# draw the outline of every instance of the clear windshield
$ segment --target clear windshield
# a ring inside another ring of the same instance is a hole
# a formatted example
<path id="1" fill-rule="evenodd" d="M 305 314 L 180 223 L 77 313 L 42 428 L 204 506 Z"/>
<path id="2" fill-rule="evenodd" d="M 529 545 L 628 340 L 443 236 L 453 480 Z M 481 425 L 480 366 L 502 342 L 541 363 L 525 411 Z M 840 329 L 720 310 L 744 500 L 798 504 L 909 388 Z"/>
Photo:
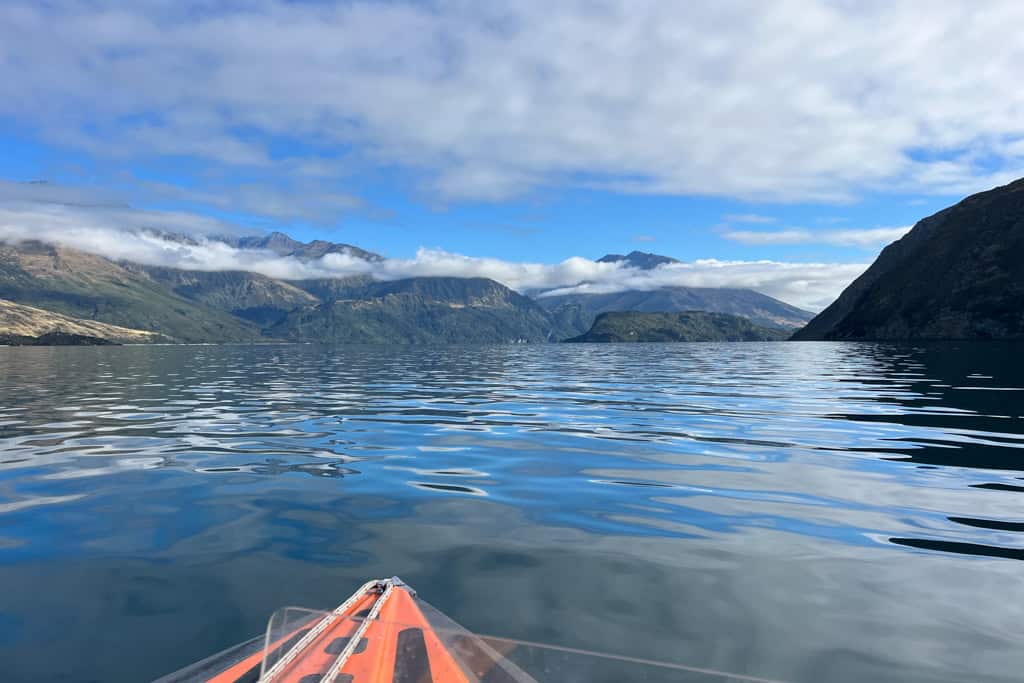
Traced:
<path id="1" fill-rule="evenodd" d="M 299 654 L 295 647 L 303 637 L 307 636 L 314 626 L 323 620 L 329 613 L 324 611 L 295 607 L 285 607 L 276 611 L 269 620 L 264 640 L 264 653 L 261 669 L 261 680 L 285 656 L 292 652 Z"/>
<path id="2" fill-rule="evenodd" d="M 653 683 L 720 683 L 727 681 L 754 683 L 782 683 L 776 680 L 689 666 L 679 662 L 655 661 L 632 658 L 621 653 L 604 653 L 471 633 L 424 601 L 417 599 L 416 603 L 436 635 L 470 683 L 619 683 L 630 682 Z M 329 628 L 332 633 L 343 634 L 320 641 L 304 655 L 295 654 L 296 662 L 302 657 L 314 658 L 310 665 L 323 670 L 342 653 L 365 619 L 365 614 L 348 617 L 332 617 L 330 612 L 289 607 L 280 610 L 270 619 L 265 640 L 266 648 L 262 670 L 264 676 L 294 651 L 294 646 L 305 638 L 310 641 L 310 633 L 326 620 L 332 619 Z M 396 680 L 400 668 L 416 669 L 415 652 L 399 650 L 396 655 Z M 381 619 L 376 622 L 378 626 L 392 625 L 397 633 L 410 625 Z M 287 666 L 277 666 L 281 674 L 275 681 L 290 681 Z M 351 648 L 354 655 L 362 651 L 362 643 Z"/>

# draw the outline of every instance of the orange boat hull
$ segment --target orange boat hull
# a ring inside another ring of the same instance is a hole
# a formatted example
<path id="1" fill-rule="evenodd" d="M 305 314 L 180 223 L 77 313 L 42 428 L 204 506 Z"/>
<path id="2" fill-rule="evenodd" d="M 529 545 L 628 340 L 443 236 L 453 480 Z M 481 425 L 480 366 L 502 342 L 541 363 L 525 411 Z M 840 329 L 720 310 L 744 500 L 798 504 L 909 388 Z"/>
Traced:
<path id="1" fill-rule="evenodd" d="M 273 620 L 266 639 L 250 641 L 161 679 L 155 683 L 484 683 L 489 681 L 530 683 L 534 680 L 520 671 L 512 671 L 499 653 L 463 630 L 440 629 L 425 613 L 425 609 L 442 616 L 417 599 L 414 591 L 396 578 L 369 583 L 337 609 L 329 613 L 304 612 L 307 617 L 275 628 Z"/>

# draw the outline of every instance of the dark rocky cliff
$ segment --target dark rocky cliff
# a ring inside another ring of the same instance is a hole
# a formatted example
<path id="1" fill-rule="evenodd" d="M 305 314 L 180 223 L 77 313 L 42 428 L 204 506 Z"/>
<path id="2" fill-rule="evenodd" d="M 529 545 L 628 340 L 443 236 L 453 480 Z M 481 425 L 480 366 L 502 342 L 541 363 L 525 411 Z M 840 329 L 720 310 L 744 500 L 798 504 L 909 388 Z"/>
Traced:
<path id="1" fill-rule="evenodd" d="M 885 248 L 873 265 L 846 289 L 839 298 L 792 338 L 801 340 L 1024 339 L 1024 178 L 1002 187 L 968 197 L 961 202 L 920 221 L 906 236 Z"/>

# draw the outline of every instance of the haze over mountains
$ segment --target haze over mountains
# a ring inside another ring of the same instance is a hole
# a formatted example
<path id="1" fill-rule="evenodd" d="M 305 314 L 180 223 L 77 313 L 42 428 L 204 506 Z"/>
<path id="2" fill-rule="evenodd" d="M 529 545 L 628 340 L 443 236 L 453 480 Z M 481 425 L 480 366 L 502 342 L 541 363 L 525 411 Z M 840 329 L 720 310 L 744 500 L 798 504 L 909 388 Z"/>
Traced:
<path id="1" fill-rule="evenodd" d="M 532 298 L 491 279 L 468 277 L 418 277 L 377 280 L 367 275 L 284 279 L 244 270 L 196 270 L 113 259 L 43 242 L 22 241 L 0 245 L 0 299 L 87 321 L 95 321 L 153 333 L 160 339 L 191 343 L 274 340 L 358 343 L 532 343 L 558 341 L 587 332 L 599 312 L 610 310 L 660 311 L 707 310 L 745 316 L 762 325 L 791 330 L 809 320 L 812 314 L 751 290 L 675 287 L 610 294 L 549 294 L 549 290 L 535 290 Z M 311 272 L 327 258 L 336 257 L 370 263 L 383 261 L 383 257 L 352 245 L 318 241 L 303 243 L 276 231 L 267 235 L 217 238 L 219 242 L 241 249 L 267 252 L 310 265 Z M 676 259 L 635 251 L 627 256 L 608 255 L 597 262 L 648 272 Z M 183 246 L 192 245 L 190 238 L 176 238 Z"/>

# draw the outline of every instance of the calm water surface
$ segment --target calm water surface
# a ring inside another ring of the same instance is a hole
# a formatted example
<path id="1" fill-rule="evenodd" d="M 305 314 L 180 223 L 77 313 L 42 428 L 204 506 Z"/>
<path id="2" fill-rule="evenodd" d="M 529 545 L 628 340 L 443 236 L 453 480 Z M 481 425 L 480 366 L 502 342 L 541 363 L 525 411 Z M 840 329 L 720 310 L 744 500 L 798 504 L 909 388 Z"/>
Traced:
<path id="1" fill-rule="evenodd" d="M 0 670 L 5 681 L 146 681 L 262 631 L 268 615 L 281 605 L 333 606 L 369 577 L 399 574 L 439 608 L 475 631 L 792 681 L 1011 681 L 1024 671 L 1024 371 L 1019 348 L 994 345 L 781 344 L 387 348 L 292 346 L 222 347 L 0 348 Z"/>

